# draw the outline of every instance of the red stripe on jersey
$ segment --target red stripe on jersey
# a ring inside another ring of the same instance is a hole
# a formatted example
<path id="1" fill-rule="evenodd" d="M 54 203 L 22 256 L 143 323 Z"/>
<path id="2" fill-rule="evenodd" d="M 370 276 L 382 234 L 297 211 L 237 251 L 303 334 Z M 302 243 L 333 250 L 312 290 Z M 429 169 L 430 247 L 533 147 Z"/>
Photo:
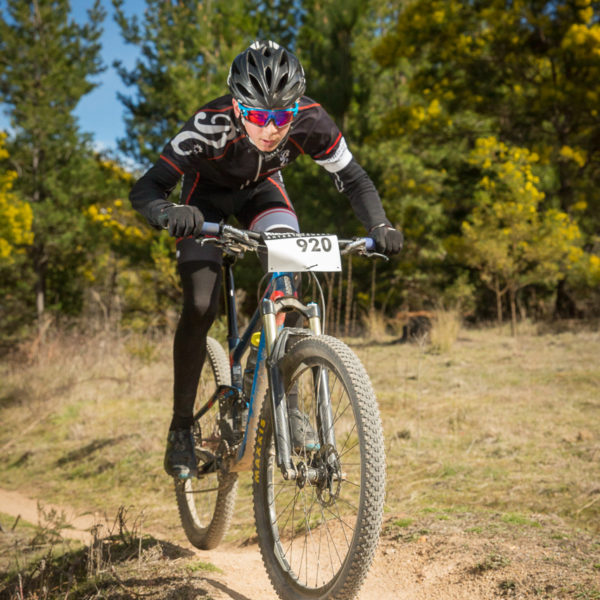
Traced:
<path id="1" fill-rule="evenodd" d="M 198 114 L 201 112 L 226 112 L 232 110 L 232 105 L 227 106 L 227 107 L 220 109 L 206 108 L 202 108 L 197 111 L 194 115 Z"/>
<path id="2" fill-rule="evenodd" d="M 166 162 L 173 168 L 181 175 L 183 175 L 184 174 L 182 170 L 178 167 L 170 160 L 163 155 L 160 155 L 160 158 L 164 160 Z"/>
<path id="3" fill-rule="evenodd" d="M 293 138 L 289 137 L 288 140 L 289 141 L 293 143 L 298 149 L 301 153 L 301 154 L 305 154 L 303 149 Z"/>
<path id="4" fill-rule="evenodd" d="M 292 207 L 290 202 L 282 187 L 272 178 L 268 176 L 267 180 L 271 182 L 274 186 L 275 185 L 282 195 L 288 207 L 293 211 L 293 207 Z"/>
<path id="5" fill-rule="evenodd" d="M 318 103 L 314 103 L 309 105 L 299 107 L 299 110 L 304 110 L 315 107 L 319 107 L 322 106 Z"/>
<path id="6" fill-rule="evenodd" d="M 207 158 L 207 160 L 211 161 L 221 159 L 227 152 L 227 151 L 231 145 L 236 143 L 245 137 L 244 133 L 237 138 L 233 140 L 226 145 L 222 154 L 218 156 L 214 157 Z"/>
<path id="7" fill-rule="evenodd" d="M 200 178 L 200 174 L 198 173 L 197 172 L 194 182 L 185 202 L 186 205 L 189 204 L 192 195 L 196 188 Z"/>
<path id="8" fill-rule="evenodd" d="M 341 132 L 340 132 L 337 137 L 334 143 L 324 152 L 320 154 L 313 157 L 313 158 L 317 159 L 330 153 L 333 148 L 337 145 L 340 140 L 342 136 Z"/>

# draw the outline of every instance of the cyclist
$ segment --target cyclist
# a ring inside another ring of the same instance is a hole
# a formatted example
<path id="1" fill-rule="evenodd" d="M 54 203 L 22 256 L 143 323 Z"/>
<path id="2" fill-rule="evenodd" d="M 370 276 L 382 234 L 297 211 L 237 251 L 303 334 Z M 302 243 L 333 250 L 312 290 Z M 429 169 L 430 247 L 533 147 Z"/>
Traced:
<path id="1" fill-rule="evenodd" d="M 346 193 L 356 215 L 374 240 L 378 251 L 387 254 L 398 253 L 402 248 L 403 236 L 387 219 L 374 184 L 352 155 L 341 132 L 319 104 L 304 95 L 306 84 L 303 68 L 294 54 L 272 41 L 256 41 L 234 59 L 229 71 L 228 84 L 231 94 L 220 97 L 201 107 L 169 142 L 156 162 L 133 186 L 130 196 L 131 204 L 156 228 L 165 222 L 170 235 L 176 237 L 176 254 L 183 292 L 183 307 L 174 340 L 174 403 L 165 456 L 165 470 L 169 475 L 184 479 L 197 474 L 192 438 L 193 408 L 200 374 L 205 358 L 205 338 L 218 310 L 221 278 L 221 252 L 212 245 L 201 246 L 193 240 L 200 234 L 204 220 L 219 222 L 234 215 L 243 227 L 256 231 L 299 231 L 298 219 L 283 182 L 281 170 L 302 154 L 307 154 L 328 171 L 339 190 Z M 312 433 L 302 430 L 305 420 L 292 418 L 292 441 Z M 170 202 L 168 196 L 183 176 L 180 203 Z"/>

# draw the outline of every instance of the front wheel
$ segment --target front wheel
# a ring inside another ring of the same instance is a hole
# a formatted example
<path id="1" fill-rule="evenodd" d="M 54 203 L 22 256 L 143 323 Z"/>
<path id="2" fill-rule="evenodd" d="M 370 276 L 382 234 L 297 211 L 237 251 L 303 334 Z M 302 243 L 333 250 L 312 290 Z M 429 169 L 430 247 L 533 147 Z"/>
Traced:
<path id="1" fill-rule="evenodd" d="M 217 401 L 194 426 L 194 441 L 199 474 L 197 479 L 193 478 L 175 482 L 176 497 L 182 526 L 189 541 L 198 548 L 205 550 L 217 547 L 228 528 L 233 514 L 237 489 L 237 473 L 230 473 L 222 470 L 220 460 L 223 449 L 223 443 L 219 421 L 219 406 Z M 207 342 L 207 353 L 198 388 L 195 410 L 201 408 L 213 395 L 219 385 L 230 385 L 229 361 L 223 348 L 215 339 L 208 337 Z"/>
<path id="2" fill-rule="evenodd" d="M 359 360 L 347 346 L 335 338 L 320 336 L 306 338 L 295 344 L 279 363 L 288 400 L 297 394 L 297 407 L 307 417 L 320 442 L 308 448 L 296 448 L 292 455 L 298 474 L 297 480 L 285 480 L 276 464 L 270 405 L 264 406 L 258 428 L 253 477 L 255 519 L 262 557 L 273 586 L 281 598 L 302 600 L 331 598 L 349 600 L 356 596 L 373 559 L 380 533 L 385 489 L 385 464 L 383 434 L 377 403 L 368 376 Z M 330 398 L 331 412 L 319 410 L 318 403 Z M 323 425 L 328 420 L 332 423 L 333 435 Z"/>

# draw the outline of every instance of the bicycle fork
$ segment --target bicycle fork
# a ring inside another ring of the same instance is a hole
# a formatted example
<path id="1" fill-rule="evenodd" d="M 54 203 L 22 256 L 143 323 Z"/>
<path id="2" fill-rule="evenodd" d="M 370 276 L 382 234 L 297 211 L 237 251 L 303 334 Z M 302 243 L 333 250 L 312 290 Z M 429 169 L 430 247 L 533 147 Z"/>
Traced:
<path id="1" fill-rule="evenodd" d="M 276 300 L 264 299 L 261 305 L 261 312 L 266 343 L 266 367 L 269 383 L 269 393 L 272 411 L 276 462 L 286 480 L 299 479 L 299 473 L 292 459 L 288 408 L 284 384 L 278 363 L 279 359 L 284 355 L 290 331 L 284 328 L 279 334 L 277 323 L 277 313 L 287 307 L 293 308 L 303 314 L 308 319 L 310 332 L 314 335 L 322 334 L 319 306 L 314 302 L 306 306 L 292 298 L 281 298 Z M 335 449 L 335 438 L 333 428 L 333 417 L 329 390 L 327 369 L 322 368 L 312 368 L 314 390 L 317 401 L 318 417 L 324 438 L 322 442 L 330 448 Z M 319 471 L 304 464 L 302 468 L 302 478 L 304 482 L 315 483 L 323 477 Z"/>

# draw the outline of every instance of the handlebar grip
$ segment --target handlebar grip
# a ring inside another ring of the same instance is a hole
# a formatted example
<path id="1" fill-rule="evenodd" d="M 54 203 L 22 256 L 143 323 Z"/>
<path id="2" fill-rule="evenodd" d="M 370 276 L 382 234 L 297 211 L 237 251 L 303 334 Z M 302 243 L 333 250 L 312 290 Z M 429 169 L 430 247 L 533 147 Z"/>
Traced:
<path id="1" fill-rule="evenodd" d="M 375 249 L 375 243 L 374 239 L 370 237 L 366 237 L 365 240 L 365 246 L 366 250 L 370 251 L 374 251 Z"/>

